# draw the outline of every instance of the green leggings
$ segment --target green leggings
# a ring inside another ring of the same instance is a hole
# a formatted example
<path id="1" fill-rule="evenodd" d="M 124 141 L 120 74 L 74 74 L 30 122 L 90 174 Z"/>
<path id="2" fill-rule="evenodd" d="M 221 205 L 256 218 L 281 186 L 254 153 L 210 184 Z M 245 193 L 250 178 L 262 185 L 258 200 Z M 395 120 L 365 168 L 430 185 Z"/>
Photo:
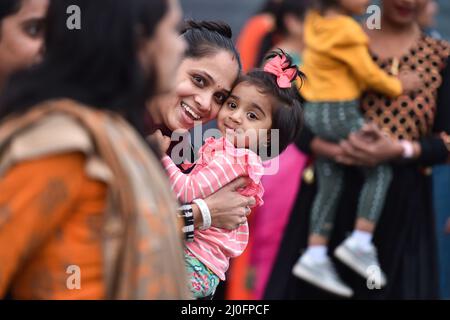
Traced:
<path id="1" fill-rule="evenodd" d="M 364 123 L 364 119 L 359 110 L 359 102 L 354 100 L 349 102 L 329 103 L 305 103 L 305 122 L 314 134 L 323 139 L 332 142 L 337 142 L 347 138 L 349 134 L 360 130 Z M 330 159 L 318 158 L 315 163 L 318 186 L 318 191 L 312 207 L 310 230 L 310 234 L 316 234 L 328 238 L 333 228 L 335 215 L 344 184 L 344 167 Z M 392 168 L 386 164 L 371 168 L 363 168 L 365 179 L 359 199 L 357 214 L 358 218 L 364 218 L 376 224 L 381 214 L 388 188 L 392 179 Z"/>

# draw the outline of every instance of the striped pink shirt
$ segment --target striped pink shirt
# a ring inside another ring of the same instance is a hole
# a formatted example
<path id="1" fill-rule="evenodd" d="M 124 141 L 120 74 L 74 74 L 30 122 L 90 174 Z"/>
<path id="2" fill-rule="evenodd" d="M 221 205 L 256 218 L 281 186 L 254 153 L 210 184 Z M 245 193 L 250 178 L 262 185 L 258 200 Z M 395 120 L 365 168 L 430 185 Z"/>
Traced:
<path id="1" fill-rule="evenodd" d="M 166 156 L 161 160 L 171 180 L 173 190 L 182 203 L 190 203 L 195 199 L 202 199 L 215 192 L 232 181 L 239 177 L 246 176 L 250 177 L 252 182 L 246 187 L 238 191 L 243 195 L 256 197 L 256 207 L 263 204 L 262 197 L 264 190 L 261 183 L 261 178 L 265 172 L 260 157 L 250 150 L 236 148 L 224 138 L 217 139 L 209 138 L 199 151 L 199 158 L 190 174 L 184 174 L 173 162 L 170 157 Z M 203 263 L 218 276 L 221 280 L 225 280 L 225 274 L 229 266 L 229 259 L 241 255 L 248 243 L 249 232 L 248 225 L 246 224 L 232 231 L 212 227 L 207 230 L 196 230 L 193 242 L 187 244 L 187 248 Z"/>

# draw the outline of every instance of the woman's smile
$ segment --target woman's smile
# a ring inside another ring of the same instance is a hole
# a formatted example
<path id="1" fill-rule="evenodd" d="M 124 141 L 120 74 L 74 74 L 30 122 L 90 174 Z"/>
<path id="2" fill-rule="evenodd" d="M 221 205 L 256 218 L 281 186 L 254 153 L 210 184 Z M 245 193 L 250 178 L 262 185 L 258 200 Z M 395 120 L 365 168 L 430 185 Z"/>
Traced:
<path id="1" fill-rule="evenodd" d="M 185 114 L 190 118 L 195 121 L 200 121 L 203 117 L 192 107 L 183 101 L 181 101 L 180 105 Z"/>

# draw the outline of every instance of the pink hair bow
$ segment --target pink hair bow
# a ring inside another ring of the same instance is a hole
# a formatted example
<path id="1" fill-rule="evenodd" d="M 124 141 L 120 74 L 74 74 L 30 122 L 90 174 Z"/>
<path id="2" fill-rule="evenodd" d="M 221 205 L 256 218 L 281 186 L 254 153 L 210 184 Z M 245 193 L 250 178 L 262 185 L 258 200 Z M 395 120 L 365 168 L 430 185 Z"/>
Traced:
<path id="1" fill-rule="evenodd" d="M 268 62 L 264 67 L 264 71 L 272 74 L 277 77 L 277 83 L 280 88 L 291 88 L 292 82 L 297 77 L 298 71 L 295 66 L 290 66 L 290 65 L 285 55 L 277 55 Z"/>

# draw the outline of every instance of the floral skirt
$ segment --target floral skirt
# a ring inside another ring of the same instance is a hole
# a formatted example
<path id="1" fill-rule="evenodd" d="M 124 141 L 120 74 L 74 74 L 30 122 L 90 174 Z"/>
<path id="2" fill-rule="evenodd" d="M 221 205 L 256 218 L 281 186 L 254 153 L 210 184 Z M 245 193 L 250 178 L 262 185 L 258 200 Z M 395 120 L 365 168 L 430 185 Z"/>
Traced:
<path id="1" fill-rule="evenodd" d="M 188 276 L 188 287 L 194 298 L 198 299 L 213 296 L 216 290 L 220 280 L 219 277 L 200 261 L 187 249 L 185 249 L 185 263 Z"/>

